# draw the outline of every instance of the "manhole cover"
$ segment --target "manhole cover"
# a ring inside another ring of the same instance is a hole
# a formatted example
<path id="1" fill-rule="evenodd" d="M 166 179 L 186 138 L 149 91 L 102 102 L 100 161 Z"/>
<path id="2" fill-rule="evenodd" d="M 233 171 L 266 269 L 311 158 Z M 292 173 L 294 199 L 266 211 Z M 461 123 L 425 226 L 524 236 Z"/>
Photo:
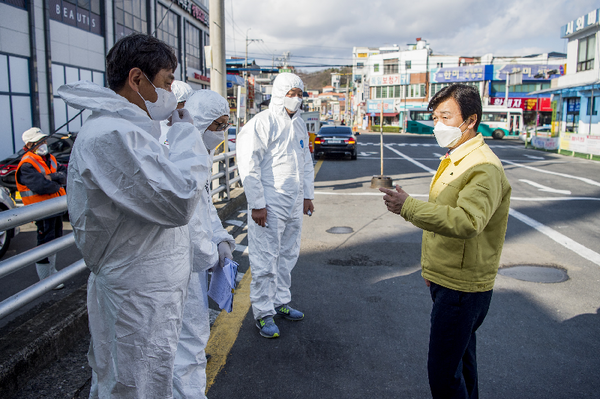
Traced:
<path id="1" fill-rule="evenodd" d="M 516 266 L 512 266 L 500 268 L 498 272 L 501 275 L 525 281 L 543 283 L 559 283 L 568 280 L 568 276 L 565 270 L 553 267 L 544 266 L 518 265 Z"/>
<path id="2" fill-rule="evenodd" d="M 351 227 L 343 226 L 335 226 L 337 227 L 333 227 L 327 230 L 328 233 L 335 234 L 349 234 L 354 232 L 354 231 Z"/>

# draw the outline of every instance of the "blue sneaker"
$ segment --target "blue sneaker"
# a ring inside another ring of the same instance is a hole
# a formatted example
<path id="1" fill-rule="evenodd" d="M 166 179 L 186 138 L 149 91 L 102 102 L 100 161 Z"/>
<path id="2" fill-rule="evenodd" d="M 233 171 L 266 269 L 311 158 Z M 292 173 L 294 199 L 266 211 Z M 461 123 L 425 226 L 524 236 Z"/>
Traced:
<path id="1" fill-rule="evenodd" d="M 290 307 L 286 304 L 276 307 L 275 310 L 278 316 L 283 317 L 289 320 L 296 321 L 302 320 L 304 318 L 304 314 L 301 312 Z"/>
<path id="2" fill-rule="evenodd" d="M 274 338 L 279 337 L 279 330 L 277 326 L 273 320 L 273 316 L 269 316 L 256 320 L 256 325 L 259 330 L 261 336 L 268 338 Z"/>

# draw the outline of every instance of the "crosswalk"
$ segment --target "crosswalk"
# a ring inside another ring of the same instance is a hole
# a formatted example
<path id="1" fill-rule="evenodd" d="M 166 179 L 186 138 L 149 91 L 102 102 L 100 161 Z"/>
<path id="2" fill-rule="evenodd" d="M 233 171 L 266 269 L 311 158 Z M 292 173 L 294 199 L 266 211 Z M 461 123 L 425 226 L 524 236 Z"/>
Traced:
<path id="1" fill-rule="evenodd" d="M 383 143 L 387 146 L 406 147 L 432 147 L 439 148 L 439 145 L 436 143 Z M 524 149 L 524 147 L 516 145 L 508 144 L 502 145 L 504 144 L 490 144 L 488 145 L 490 148 L 505 149 Z M 357 145 L 360 146 L 375 146 L 380 147 L 380 142 L 358 142 Z"/>

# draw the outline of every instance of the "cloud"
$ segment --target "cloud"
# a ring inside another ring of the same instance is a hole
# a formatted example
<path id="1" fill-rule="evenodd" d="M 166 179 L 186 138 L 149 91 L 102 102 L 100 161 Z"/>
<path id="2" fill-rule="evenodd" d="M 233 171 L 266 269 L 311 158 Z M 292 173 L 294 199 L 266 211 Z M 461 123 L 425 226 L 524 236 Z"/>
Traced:
<path id="1" fill-rule="evenodd" d="M 569 1 L 559 0 L 507 0 L 501 1 L 453 0 L 368 1 L 362 0 L 309 0 L 292 2 L 276 0 L 225 0 L 226 16 L 227 55 L 244 56 L 246 31 L 251 39 L 262 39 L 261 43 L 251 43 L 248 50 L 250 58 L 256 58 L 259 64 L 269 64 L 273 56 L 278 57 L 285 51 L 292 52 L 291 65 L 325 64 L 350 64 L 353 46 L 379 47 L 388 44 L 397 44 L 402 47 L 420 37 L 427 40 L 435 54 L 478 56 L 488 53 L 496 55 L 523 55 L 555 51 L 566 52 L 565 40 L 560 38 L 560 28 L 568 22 L 598 7 L 597 1 L 588 0 Z"/>

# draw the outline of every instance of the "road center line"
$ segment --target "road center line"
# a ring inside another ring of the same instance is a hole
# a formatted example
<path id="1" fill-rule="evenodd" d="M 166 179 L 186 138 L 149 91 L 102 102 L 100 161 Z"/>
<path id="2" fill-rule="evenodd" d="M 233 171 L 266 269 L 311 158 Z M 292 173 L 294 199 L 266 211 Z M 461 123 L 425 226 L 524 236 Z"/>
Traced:
<path id="1" fill-rule="evenodd" d="M 570 175 L 568 174 L 550 171 L 537 168 L 506 160 L 501 160 L 502 162 L 532 170 L 542 173 L 550 174 L 567 178 L 578 180 L 588 184 L 600 187 L 600 183 L 590 179 L 582 177 Z"/>
<path id="2" fill-rule="evenodd" d="M 564 190 L 554 189 L 540 184 L 526 179 L 519 179 L 519 181 L 523 182 L 532 186 L 536 188 L 540 191 L 549 192 L 553 193 L 570 195 L 572 191 L 566 190 Z"/>
<path id="3" fill-rule="evenodd" d="M 558 232 L 511 208 L 510 208 L 508 213 L 512 216 L 534 228 L 547 236 L 553 240 L 583 257 L 600 266 L 600 254 L 595 252 Z M 589 184 L 600 186 L 600 184 L 592 180 L 588 179 L 555 172 L 551 172 L 510 162 L 504 161 L 505 162 L 546 173 L 558 175 L 583 181 Z M 395 152 L 407 160 L 431 173 L 435 174 L 435 171 L 405 155 L 390 148 L 386 145 L 387 148 Z"/>
<path id="4" fill-rule="evenodd" d="M 597 253 L 547 226 L 511 208 L 509 214 L 526 224 L 532 227 L 561 245 L 588 260 L 600 266 L 600 254 Z"/>

